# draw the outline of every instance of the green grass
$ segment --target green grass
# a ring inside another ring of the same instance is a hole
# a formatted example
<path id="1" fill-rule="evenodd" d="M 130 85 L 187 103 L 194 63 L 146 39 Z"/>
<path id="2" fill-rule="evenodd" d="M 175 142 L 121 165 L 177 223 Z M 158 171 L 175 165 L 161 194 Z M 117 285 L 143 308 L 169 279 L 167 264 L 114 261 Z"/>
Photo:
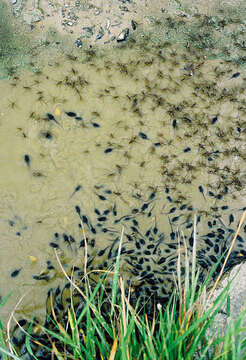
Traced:
<path id="1" fill-rule="evenodd" d="M 72 285 L 80 294 L 85 301 L 80 313 L 76 316 L 71 294 L 71 303 L 68 310 L 68 319 L 65 327 L 58 321 L 53 309 L 51 319 L 53 325 L 52 329 L 41 327 L 43 332 L 50 340 L 50 345 L 42 345 L 42 341 L 35 339 L 35 321 L 31 322 L 25 332 L 25 343 L 26 351 L 31 355 L 29 359 L 39 359 L 34 350 L 38 347 L 47 351 L 52 359 L 81 359 L 136 360 L 141 359 L 145 360 L 218 359 L 246 359 L 246 338 L 243 334 L 246 329 L 243 324 L 246 310 L 245 307 L 236 320 L 229 320 L 225 330 L 215 327 L 217 317 L 225 304 L 228 317 L 230 313 L 229 293 L 233 280 L 229 281 L 227 285 L 209 306 L 208 302 L 212 297 L 218 282 L 211 288 L 210 281 L 217 264 L 211 270 L 205 282 L 198 288 L 199 271 L 196 262 L 196 237 L 194 241 L 191 267 L 189 264 L 187 250 L 185 257 L 186 269 L 184 281 L 182 281 L 180 273 L 181 263 L 181 256 L 179 255 L 177 265 L 177 285 L 165 309 L 158 303 L 153 309 L 153 313 L 151 317 L 145 312 L 140 310 L 144 304 L 138 304 L 133 308 L 125 291 L 126 286 L 119 270 L 120 250 L 124 235 L 122 228 L 121 240 L 116 261 L 115 268 L 103 273 L 96 286 L 91 286 L 89 276 L 85 275 L 85 291 L 81 290 L 65 272 L 57 256 L 58 261 L 65 275 Z M 3 359 L 23 359 L 18 354 L 18 350 L 11 342 L 10 336 L 0 321 L 0 351 Z M 105 295 L 106 287 L 110 280 L 112 285 L 111 294 Z M 105 298 L 108 299 L 108 312 L 105 316 L 104 310 Z M 194 234 L 196 234 L 196 224 L 194 220 Z M 5 299 L 0 305 L 1 308 L 8 299 Z"/>

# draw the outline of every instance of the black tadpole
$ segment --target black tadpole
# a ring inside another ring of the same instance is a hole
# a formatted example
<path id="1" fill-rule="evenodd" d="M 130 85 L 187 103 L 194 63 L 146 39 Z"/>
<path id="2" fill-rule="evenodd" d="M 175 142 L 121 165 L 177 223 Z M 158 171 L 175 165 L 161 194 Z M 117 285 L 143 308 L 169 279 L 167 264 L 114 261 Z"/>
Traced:
<path id="1" fill-rule="evenodd" d="M 40 135 L 49 140 L 53 139 L 52 138 L 52 134 L 48 131 L 42 131 L 41 130 Z"/>
<path id="2" fill-rule="evenodd" d="M 105 197 L 101 195 L 96 193 L 96 194 L 100 200 L 104 201 L 107 200 L 106 197 Z"/>
<path id="3" fill-rule="evenodd" d="M 238 78 L 240 76 L 240 72 L 237 72 L 232 75 L 231 79 L 236 78 Z"/>
<path id="4" fill-rule="evenodd" d="M 221 206 L 221 210 L 226 210 L 230 207 L 226 205 L 225 205 L 223 206 Z"/>
<path id="5" fill-rule="evenodd" d="M 59 245 L 53 242 L 51 242 L 49 243 L 50 247 L 58 249 L 56 248 L 59 248 Z"/>
<path id="6" fill-rule="evenodd" d="M 10 225 L 12 228 L 15 224 L 13 220 L 8 220 L 9 225 Z"/>
<path id="7" fill-rule="evenodd" d="M 103 256 L 107 248 L 106 246 L 106 248 L 99 251 L 97 255 L 100 257 L 101 256 Z"/>
<path id="8" fill-rule="evenodd" d="M 104 150 L 105 155 L 106 154 L 109 153 L 113 151 L 113 148 L 108 148 Z"/>
<path id="9" fill-rule="evenodd" d="M 153 200 L 154 199 L 156 195 L 156 191 L 153 191 L 149 196 L 149 200 Z"/>
<path id="10" fill-rule="evenodd" d="M 181 215 L 177 216 L 176 216 L 171 219 L 172 223 L 175 222 L 177 222 L 179 219 Z"/>
<path id="11" fill-rule="evenodd" d="M 26 154 L 24 156 L 24 160 L 28 167 L 30 167 L 30 156 Z"/>
<path id="12" fill-rule="evenodd" d="M 90 224 L 90 229 L 93 234 L 96 234 L 96 229 L 91 225 Z"/>
<path id="13" fill-rule="evenodd" d="M 234 216 L 235 215 L 231 214 L 229 216 L 229 225 L 231 225 L 234 221 Z"/>
<path id="14" fill-rule="evenodd" d="M 145 133 L 141 132 L 140 131 L 138 135 L 140 135 L 138 136 L 145 140 L 149 138 L 148 137 Z"/>
<path id="15" fill-rule="evenodd" d="M 72 194 L 70 197 L 70 200 L 74 195 L 75 193 L 79 191 L 82 187 L 81 185 L 77 185 Z"/>
<path id="16" fill-rule="evenodd" d="M 148 208 L 149 204 L 150 203 L 144 203 L 141 208 L 141 210 L 142 212 L 146 210 Z"/>
<path id="17" fill-rule="evenodd" d="M 53 120 L 54 122 L 55 118 L 51 113 L 46 113 L 46 116 L 48 120 Z"/>
<path id="18" fill-rule="evenodd" d="M 55 118 L 53 115 L 54 114 L 48 113 L 46 113 L 46 116 L 47 120 L 53 121 L 59 125 L 60 127 L 60 124 Z"/>
<path id="19" fill-rule="evenodd" d="M 100 217 L 101 213 L 96 207 L 94 210 L 95 214 L 99 215 Z"/>
<path id="20" fill-rule="evenodd" d="M 212 118 L 211 123 L 213 125 L 217 122 L 218 118 L 217 116 L 216 116 Z"/>
<path id="21" fill-rule="evenodd" d="M 74 112 L 65 112 L 67 116 L 71 117 L 75 117 L 78 115 Z"/>
<path id="22" fill-rule="evenodd" d="M 112 194 L 112 191 L 108 189 L 103 191 L 105 192 L 104 193 L 108 194 Z"/>
<path id="23" fill-rule="evenodd" d="M 205 197 L 204 192 L 204 191 L 203 187 L 200 185 L 198 187 L 199 191 L 203 196 L 206 201 Z"/>
<path id="24" fill-rule="evenodd" d="M 21 269 L 22 268 L 14 270 L 11 274 L 11 278 L 12 276 L 13 278 L 17 276 L 18 276 L 19 272 L 20 274 Z"/>
<path id="25" fill-rule="evenodd" d="M 83 223 L 84 223 L 88 225 L 88 218 L 84 215 L 82 215 L 81 219 Z"/>
<path id="26" fill-rule="evenodd" d="M 92 126 L 96 128 L 99 128 L 100 126 L 101 125 L 95 122 L 91 122 Z"/>
<path id="27" fill-rule="evenodd" d="M 40 281 L 44 280 L 48 282 L 49 280 L 49 276 L 45 275 L 34 275 L 32 276 L 34 280 L 36 280 Z"/>
<path id="28" fill-rule="evenodd" d="M 76 213 L 80 216 L 81 210 L 79 206 L 77 205 L 76 204 L 75 209 Z"/>
<path id="29" fill-rule="evenodd" d="M 148 203 L 144 203 L 141 208 L 141 212 L 145 211 L 153 201 L 153 200 L 149 201 Z"/>
<path id="30" fill-rule="evenodd" d="M 69 244 L 67 245 L 71 248 L 70 236 L 66 235 L 68 234 L 63 233 L 63 239 L 66 244 Z"/>
<path id="31" fill-rule="evenodd" d="M 172 123 L 173 130 L 174 129 L 178 128 L 177 127 L 177 121 L 175 118 Z"/>
<path id="32" fill-rule="evenodd" d="M 133 30 L 136 30 L 137 24 L 134 20 L 131 20 L 131 25 Z"/>
<path id="33" fill-rule="evenodd" d="M 112 210 L 114 216 L 117 216 L 117 209 L 116 204 L 115 202 Z"/>

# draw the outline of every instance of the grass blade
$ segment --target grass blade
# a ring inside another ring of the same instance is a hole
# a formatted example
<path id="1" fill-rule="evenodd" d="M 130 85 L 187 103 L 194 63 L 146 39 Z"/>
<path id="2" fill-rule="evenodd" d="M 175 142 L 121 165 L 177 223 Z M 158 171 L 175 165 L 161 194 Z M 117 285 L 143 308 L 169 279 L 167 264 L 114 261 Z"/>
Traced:
<path id="1" fill-rule="evenodd" d="M 124 227 L 122 227 L 122 230 L 120 240 L 116 262 L 114 272 L 112 288 L 112 293 L 111 312 L 111 316 L 112 316 L 114 309 L 118 287 L 119 268 L 120 258 L 121 251 L 123 239 L 124 229 Z"/>

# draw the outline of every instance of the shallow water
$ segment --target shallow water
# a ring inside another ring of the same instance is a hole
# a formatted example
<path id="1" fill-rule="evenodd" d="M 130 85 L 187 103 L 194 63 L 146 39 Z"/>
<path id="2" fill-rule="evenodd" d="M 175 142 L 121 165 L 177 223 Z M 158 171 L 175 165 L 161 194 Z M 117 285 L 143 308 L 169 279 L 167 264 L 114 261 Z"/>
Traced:
<path id="1" fill-rule="evenodd" d="M 245 88 L 242 70 L 239 76 L 233 76 L 240 70 L 220 60 L 207 60 L 200 55 L 187 49 L 179 50 L 169 45 L 165 48 L 142 47 L 116 49 L 94 57 L 85 62 L 60 55 L 50 60 L 41 71 L 23 71 L 9 79 L 0 80 L 1 105 L 0 118 L 1 153 L 0 164 L 1 171 L 0 180 L 1 285 L 0 294 L 4 298 L 10 291 L 15 290 L 2 314 L 6 317 L 21 294 L 28 292 L 21 310 L 25 316 L 31 316 L 33 310 L 39 315 L 43 312 L 46 293 L 49 288 L 57 286 L 62 277 L 60 270 L 47 270 L 47 260 L 58 266 L 50 242 L 56 243 L 63 251 L 64 263 L 83 265 L 83 248 L 78 249 L 82 236 L 79 217 L 74 206 L 80 206 L 82 214 L 87 215 L 91 224 L 95 224 L 96 235 L 91 233 L 91 225 L 84 225 L 89 242 L 95 238 L 95 245 L 89 248 L 91 257 L 112 244 L 112 240 L 120 233 L 123 223 L 128 234 L 134 233 L 132 220 L 136 219 L 143 234 L 147 229 L 157 227 L 156 240 L 160 239 L 160 251 L 150 257 L 153 270 L 165 252 L 166 244 L 175 241 L 169 235 L 178 228 L 189 233 L 194 213 L 201 216 L 199 227 L 199 248 L 210 251 L 201 235 L 209 233 L 208 218 L 219 218 L 226 228 L 236 229 L 245 201 L 244 195 L 245 179 Z M 71 234 L 78 244 L 67 241 L 63 234 Z M 100 266 L 105 259 L 95 257 L 93 266 Z M 40 282 L 31 277 L 41 274 L 47 277 Z M 124 246 L 136 249 L 135 244 L 126 241 Z M 15 269 L 21 269 L 16 277 L 10 277 Z M 130 218 L 114 222 L 127 214 L 131 214 Z M 131 274 L 128 264 L 122 269 Z M 58 241 L 54 236 L 55 231 L 61 235 Z M 132 215 L 135 209 L 140 209 L 140 214 Z M 102 231 L 103 227 L 113 230 L 106 233 Z M 99 208 L 100 216 L 93 210 Z M 77 118 L 68 112 L 75 112 Z"/>

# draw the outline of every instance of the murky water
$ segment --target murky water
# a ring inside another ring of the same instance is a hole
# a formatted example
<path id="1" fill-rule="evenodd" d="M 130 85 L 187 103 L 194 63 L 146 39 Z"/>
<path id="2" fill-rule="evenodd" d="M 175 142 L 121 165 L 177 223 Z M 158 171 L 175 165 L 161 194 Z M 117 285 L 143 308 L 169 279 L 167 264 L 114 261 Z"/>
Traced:
<path id="1" fill-rule="evenodd" d="M 60 55 L 52 59 L 40 71 L 33 65 L 35 71 L 24 71 L 0 82 L 0 135 L 1 139 L 0 178 L 1 287 L 0 293 L 3 297 L 14 290 L 5 310 L 5 317 L 22 293 L 28 292 L 21 311 L 31 316 L 33 310 L 40 315 L 44 309 L 45 296 L 49 288 L 57 286 L 62 277 L 56 263 L 53 247 L 59 247 L 63 252 L 64 262 L 83 267 L 82 231 L 78 225 L 83 221 L 94 267 L 107 267 L 113 259 L 113 242 L 119 235 L 123 224 L 129 237 L 124 241 L 125 253 L 133 248 L 137 258 L 123 260 L 122 268 L 128 276 L 141 277 L 141 270 L 161 271 L 163 284 L 176 266 L 171 262 L 176 259 L 177 229 L 183 230 L 191 244 L 193 215 L 199 215 L 199 245 L 201 256 L 206 258 L 204 269 L 212 265 L 215 259 L 205 255 L 218 256 L 231 237 L 223 235 L 218 251 L 210 244 L 217 235 L 236 228 L 245 203 L 244 191 L 246 179 L 245 166 L 245 76 L 242 71 L 220 60 L 207 60 L 201 55 L 188 49 L 181 50 L 167 44 L 160 48 L 152 46 L 116 49 L 99 56 L 92 53 L 87 61 Z M 233 261 L 238 262 L 246 256 L 240 251 L 240 243 Z M 162 257 L 168 259 L 167 269 L 163 267 Z M 100 258 L 97 253 L 106 248 L 107 252 Z M 76 205 L 80 207 L 81 219 L 75 209 Z M 143 239 L 144 243 L 135 239 L 134 234 Z"/>

